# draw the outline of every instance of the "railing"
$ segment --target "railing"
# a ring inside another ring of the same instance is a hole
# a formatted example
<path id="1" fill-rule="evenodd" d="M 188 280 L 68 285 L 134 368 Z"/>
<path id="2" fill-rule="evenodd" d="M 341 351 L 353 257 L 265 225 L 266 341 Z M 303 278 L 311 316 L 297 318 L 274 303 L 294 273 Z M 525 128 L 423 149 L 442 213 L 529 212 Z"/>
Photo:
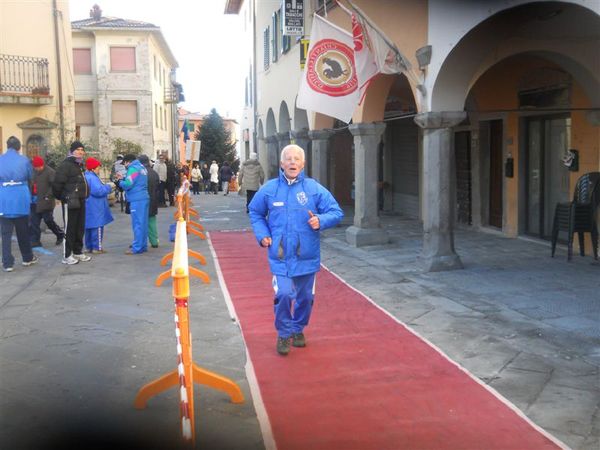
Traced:
<path id="1" fill-rule="evenodd" d="M 50 91 L 49 84 L 49 77 L 48 68 L 49 64 L 48 59 L 44 58 L 0 54 L 0 92 L 18 93 L 22 93 L 38 95 L 48 95 Z"/>

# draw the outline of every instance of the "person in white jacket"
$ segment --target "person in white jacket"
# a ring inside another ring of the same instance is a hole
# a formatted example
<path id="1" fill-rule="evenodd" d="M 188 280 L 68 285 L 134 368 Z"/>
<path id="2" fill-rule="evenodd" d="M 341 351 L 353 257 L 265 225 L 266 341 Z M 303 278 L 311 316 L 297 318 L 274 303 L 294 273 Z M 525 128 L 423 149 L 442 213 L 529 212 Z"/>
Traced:
<path id="1" fill-rule="evenodd" d="M 219 168 L 216 161 L 214 160 L 213 160 L 209 170 L 210 171 L 210 175 L 211 189 L 216 196 L 218 192 L 218 178 Z"/>

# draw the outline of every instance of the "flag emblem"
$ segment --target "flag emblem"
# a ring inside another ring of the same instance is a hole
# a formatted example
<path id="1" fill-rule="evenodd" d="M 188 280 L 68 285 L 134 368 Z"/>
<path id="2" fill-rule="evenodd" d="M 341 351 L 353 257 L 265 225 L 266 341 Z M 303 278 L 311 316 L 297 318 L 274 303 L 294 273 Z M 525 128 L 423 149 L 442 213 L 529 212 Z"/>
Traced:
<path id="1" fill-rule="evenodd" d="M 299 203 L 303 206 L 307 204 L 308 202 L 308 198 L 304 191 L 300 191 L 302 192 L 297 193 L 297 199 Z"/>
<path id="2" fill-rule="evenodd" d="M 353 92 L 357 89 L 358 84 L 354 67 L 354 52 L 349 46 L 337 40 L 331 39 L 322 39 L 314 44 L 309 53 L 307 60 L 306 80 L 310 88 L 317 92 L 334 97 L 345 96 Z"/>

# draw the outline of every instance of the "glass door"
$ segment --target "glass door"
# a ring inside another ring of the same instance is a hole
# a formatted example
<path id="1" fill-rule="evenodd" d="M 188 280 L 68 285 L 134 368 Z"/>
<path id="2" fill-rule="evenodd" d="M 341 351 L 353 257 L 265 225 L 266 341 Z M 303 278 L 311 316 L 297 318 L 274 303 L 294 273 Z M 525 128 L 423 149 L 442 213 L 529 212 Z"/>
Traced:
<path id="1" fill-rule="evenodd" d="M 527 147 L 526 151 L 527 175 L 527 222 L 526 233 L 546 239 L 550 238 L 555 207 L 557 202 L 569 202 L 569 173 L 567 169 L 562 163 L 561 159 L 569 148 L 571 120 L 569 117 L 547 117 L 543 118 L 531 118 L 527 124 Z"/>

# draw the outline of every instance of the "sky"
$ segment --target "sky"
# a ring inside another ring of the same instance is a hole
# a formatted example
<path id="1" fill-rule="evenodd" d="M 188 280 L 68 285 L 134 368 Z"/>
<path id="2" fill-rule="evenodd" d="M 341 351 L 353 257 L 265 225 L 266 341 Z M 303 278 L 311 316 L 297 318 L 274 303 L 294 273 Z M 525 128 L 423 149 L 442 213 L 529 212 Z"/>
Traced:
<path id="1" fill-rule="evenodd" d="M 143 21 L 159 26 L 163 35 L 179 65 L 176 78 L 183 86 L 185 101 L 178 105 L 191 112 L 209 113 L 211 108 L 216 108 L 221 116 L 239 119 L 244 100 L 244 78 L 247 71 L 248 56 L 243 54 L 240 43 L 242 24 L 240 16 L 224 14 L 225 0 L 166 0 L 159 1 L 137 0 L 70 0 L 70 21 L 89 19 L 89 12 L 94 4 L 98 4 L 104 16 Z"/>

